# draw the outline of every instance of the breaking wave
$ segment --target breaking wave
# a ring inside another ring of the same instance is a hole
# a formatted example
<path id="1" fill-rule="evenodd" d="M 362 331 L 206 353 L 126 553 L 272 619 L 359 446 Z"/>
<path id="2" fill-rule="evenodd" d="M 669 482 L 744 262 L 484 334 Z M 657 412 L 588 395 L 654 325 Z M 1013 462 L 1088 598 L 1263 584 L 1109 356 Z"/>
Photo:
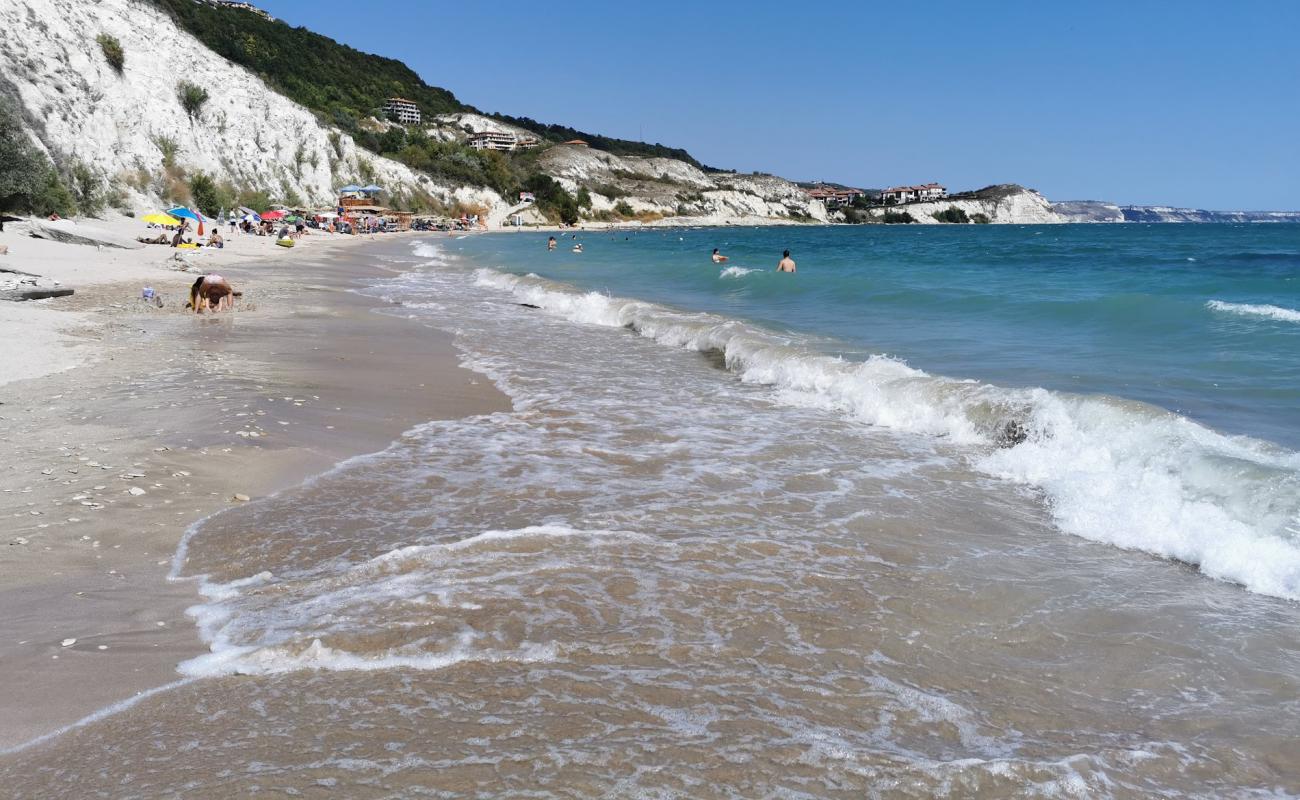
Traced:
<path id="1" fill-rule="evenodd" d="M 773 387 L 782 401 L 844 414 L 868 424 L 908 432 L 942 437 L 969 450 L 972 464 L 987 474 L 1041 490 L 1059 528 L 1074 535 L 1193 564 L 1208 576 L 1241 584 L 1254 592 L 1300 600 L 1300 455 L 1261 440 L 1221 434 L 1186 417 L 1146 404 L 1100 395 L 1075 395 L 1038 388 L 1016 389 L 928 374 L 897 359 L 878 355 L 857 362 L 829 356 L 791 337 L 719 315 L 685 312 L 646 302 L 586 292 L 533 275 L 521 276 L 480 268 L 475 281 L 573 322 L 628 329 L 668 346 L 718 354 L 724 366 L 745 382 Z"/>
<path id="2" fill-rule="evenodd" d="M 759 269 L 747 268 L 739 266 L 731 266 L 722 270 L 719 275 L 720 278 L 725 279 L 739 278 L 752 273 L 761 271 Z"/>
<path id="3" fill-rule="evenodd" d="M 1279 321 L 1300 323 L 1300 311 L 1268 304 L 1249 304 L 1233 303 L 1217 300 L 1211 300 L 1206 303 L 1206 308 L 1210 310 L 1244 316 L 1268 318 Z"/>

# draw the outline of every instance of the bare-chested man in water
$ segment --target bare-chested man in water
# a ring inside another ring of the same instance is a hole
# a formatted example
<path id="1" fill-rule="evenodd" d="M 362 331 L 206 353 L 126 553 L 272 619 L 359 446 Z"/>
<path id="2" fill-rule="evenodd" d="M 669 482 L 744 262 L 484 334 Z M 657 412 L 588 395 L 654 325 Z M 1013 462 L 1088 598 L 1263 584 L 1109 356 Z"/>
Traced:
<path id="1" fill-rule="evenodd" d="M 776 271 L 781 272 L 792 273 L 796 273 L 796 263 L 790 256 L 790 251 L 786 249 L 783 253 L 783 257 L 777 266 Z"/>

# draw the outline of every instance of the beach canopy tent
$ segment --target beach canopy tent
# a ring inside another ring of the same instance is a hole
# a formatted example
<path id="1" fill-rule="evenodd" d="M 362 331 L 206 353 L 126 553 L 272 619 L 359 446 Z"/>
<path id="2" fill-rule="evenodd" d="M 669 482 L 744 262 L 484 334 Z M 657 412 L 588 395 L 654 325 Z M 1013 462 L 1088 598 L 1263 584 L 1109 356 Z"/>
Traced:
<path id="1" fill-rule="evenodd" d="M 261 214 L 261 218 L 265 220 L 279 220 L 285 216 L 285 211 L 274 210 L 272 211 L 268 211 Z"/>
<path id="2" fill-rule="evenodd" d="M 166 213 L 159 212 L 142 216 L 141 221 L 146 223 L 155 225 L 174 226 L 179 224 L 179 219 Z"/>

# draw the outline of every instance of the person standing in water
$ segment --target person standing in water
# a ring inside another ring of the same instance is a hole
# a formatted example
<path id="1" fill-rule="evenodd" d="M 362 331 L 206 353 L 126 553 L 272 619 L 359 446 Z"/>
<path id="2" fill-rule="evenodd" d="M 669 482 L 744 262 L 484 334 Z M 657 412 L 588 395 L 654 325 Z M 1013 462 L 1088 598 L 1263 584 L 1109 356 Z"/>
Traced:
<path id="1" fill-rule="evenodd" d="M 721 254 L 718 248 L 714 248 L 711 255 L 712 261 L 715 263 L 722 263 L 727 261 L 728 257 Z"/>
<path id="2" fill-rule="evenodd" d="M 557 240 L 554 236 L 550 236 L 547 243 L 547 247 L 548 251 L 552 251 L 556 249 L 557 244 Z"/>
<path id="3" fill-rule="evenodd" d="M 795 273 L 796 271 L 796 263 L 790 256 L 790 251 L 786 249 L 783 253 L 783 257 L 776 268 L 776 271 L 780 272 Z"/>

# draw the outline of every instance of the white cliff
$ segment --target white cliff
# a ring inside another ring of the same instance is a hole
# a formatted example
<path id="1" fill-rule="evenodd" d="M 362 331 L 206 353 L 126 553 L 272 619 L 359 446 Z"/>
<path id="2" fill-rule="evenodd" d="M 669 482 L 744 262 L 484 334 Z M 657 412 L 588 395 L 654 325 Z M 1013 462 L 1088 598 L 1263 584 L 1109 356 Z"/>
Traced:
<path id="1" fill-rule="evenodd" d="M 863 213 L 878 220 L 883 220 L 885 213 L 908 213 L 917 224 L 943 224 L 932 215 L 954 207 L 964 212 L 972 219 L 978 214 L 984 215 L 992 224 L 1055 224 L 1071 221 L 1053 209 L 1051 203 L 1038 192 L 1015 185 L 990 186 L 975 192 L 939 200 L 868 209 Z"/>
<path id="2" fill-rule="evenodd" d="M 592 196 L 592 213 L 612 211 L 619 202 L 626 203 L 636 213 L 651 216 L 663 215 L 658 224 L 712 225 L 717 224 L 775 224 L 795 222 L 829 222 L 826 210 L 820 201 L 813 200 L 795 184 L 774 176 L 706 172 L 692 165 L 675 159 L 621 156 L 582 146 L 560 145 L 547 149 L 539 158 L 539 166 L 572 193 L 585 187 Z"/>
<path id="3" fill-rule="evenodd" d="M 153 205 L 164 186 L 165 150 L 176 149 L 169 161 L 189 174 L 201 171 L 242 188 L 265 190 L 274 198 L 297 197 L 310 204 L 331 204 L 337 185 L 358 180 L 378 183 L 395 195 L 424 193 L 445 203 L 483 206 L 499 214 L 506 207 L 500 196 L 487 189 L 443 186 L 395 161 L 359 149 L 350 137 L 322 124 L 312 112 L 278 94 L 252 73 L 221 58 L 169 20 L 155 5 L 141 0 L 5 0 L 0 3 L 0 89 L 16 97 L 26 112 L 35 140 L 66 170 L 71 163 L 83 165 L 93 176 L 126 192 L 131 205 L 141 209 Z M 210 95 L 196 116 L 188 115 L 178 99 L 177 84 L 184 80 L 203 87 Z M 126 54 L 121 76 L 109 66 L 96 39 L 102 33 L 116 37 Z"/>

